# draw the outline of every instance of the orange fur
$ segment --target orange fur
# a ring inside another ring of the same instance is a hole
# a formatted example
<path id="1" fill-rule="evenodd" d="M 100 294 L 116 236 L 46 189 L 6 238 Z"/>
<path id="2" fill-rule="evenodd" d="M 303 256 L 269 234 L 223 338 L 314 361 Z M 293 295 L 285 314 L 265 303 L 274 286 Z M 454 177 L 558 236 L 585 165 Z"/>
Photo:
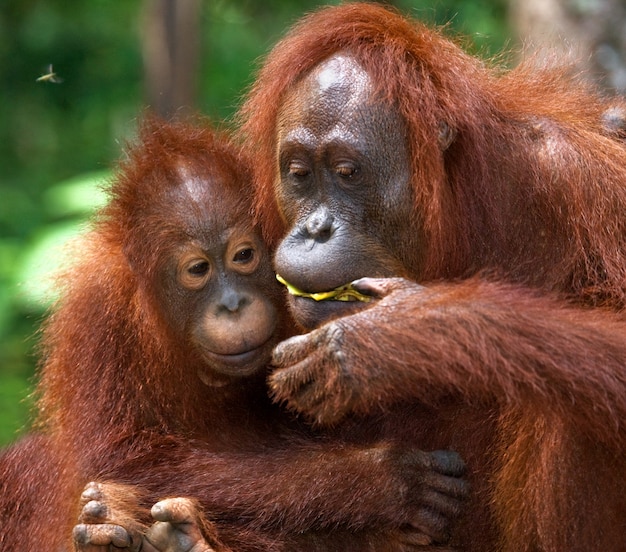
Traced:
<path id="1" fill-rule="evenodd" d="M 427 258 L 408 277 L 429 287 L 390 288 L 389 295 L 360 313 L 335 320 L 311 333 L 311 338 L 280 347 L 273 391 L 295 409 L 324 421 L 349 410 L 363 416 L 385 411 L 372 426 L 361 420 L 361 435 L 392 435 L 404 444 L 457 449 L 468 462 L 474 492 L 466 515 L 452 541 L 464 550 L 553 551 L 622 550 L 626 523 L 626 321 L 626 146 L 623 140 L 623 102 L 601 97 L 568 75 L 568 68 L 535 67 L 529 62 L 507 73 L 467 54 L 441 33 L 376 4 L 349 3 L 319 10 L 298 22 L 269 54 L 242 110 L 242 134 L 255 160 L 257 192 L 256 215 L 266 226 L 268 239 L 276 243 L 286 231 L 273 194 L 278 180 L 276 126 L 283 99 L 310 70 L 339 51 L 353 57 L 371 77 L 379 101 L 397 108 L 407 125 L 406 146 L 410 154 L 415 217 L 405 223 L 415 229 L 415 252 Z M 455 129 L 456 137 L 444 152 L 436 140 L 440 121 Z M 307 392 L 316 399 L 306 408 Z"/>

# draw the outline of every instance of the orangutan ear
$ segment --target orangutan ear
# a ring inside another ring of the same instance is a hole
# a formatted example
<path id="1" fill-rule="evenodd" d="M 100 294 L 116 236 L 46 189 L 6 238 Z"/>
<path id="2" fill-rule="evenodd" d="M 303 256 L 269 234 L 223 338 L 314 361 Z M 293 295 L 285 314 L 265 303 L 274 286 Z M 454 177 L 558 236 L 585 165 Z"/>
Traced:
<path id="1" fill-rule="evenodd" d="M 454 140 L 457 133 L 455 128 L 450 125 L 445 121 L 441 120 L 438 124 L 438 140 L 440 148 L 443 151 L 447 150 Z"/>

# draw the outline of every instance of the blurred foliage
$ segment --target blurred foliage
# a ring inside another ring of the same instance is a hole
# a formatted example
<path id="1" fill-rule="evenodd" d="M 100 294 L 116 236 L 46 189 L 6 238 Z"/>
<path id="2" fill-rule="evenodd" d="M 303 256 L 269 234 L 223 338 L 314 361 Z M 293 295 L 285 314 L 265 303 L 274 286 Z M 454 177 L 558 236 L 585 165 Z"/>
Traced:
<path id="1" fill-rule="evenodd" d="M 143 110 L 143 71 L 139 40 L 142 4 L 137 0 L 125 2 L 98 0 L 71 3 L 64 0 L 3 0 L 0 6 L 0 78 L 5 96 L 0 108 L 0 444 L 9 442 L 27 424 L 30 392 L 36 359 L 36 330 L 53 295 L 51 275 L 64 259 L 63 244 L 83 228 L 89 214 L 106 200 L 102 188 L 126 140 L 133 136 L 136 119 Z M 208 0 L 203 3 L 201 25 L 200 110 L 217 120 L 227 119 L 234 113 L 243 92 L 250 85 L 259 59 L 299 16 L 319 5 L 322 1 L 284 0 Z M 505 1 L 471 0 L 397 0 L 394 5 L 419 18 L 467 36 L 471 50 L 489 56 L 506 44 Z M 63 83 L 36 82 L 51 63 Z"/>

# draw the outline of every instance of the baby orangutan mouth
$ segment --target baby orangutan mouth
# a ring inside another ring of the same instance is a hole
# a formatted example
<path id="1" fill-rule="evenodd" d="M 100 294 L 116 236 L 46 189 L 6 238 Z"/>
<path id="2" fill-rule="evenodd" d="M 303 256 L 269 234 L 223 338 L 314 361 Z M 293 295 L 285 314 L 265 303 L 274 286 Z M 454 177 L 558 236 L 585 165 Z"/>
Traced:
<path id="1" fill-rule="evenodd" d="M 277 281 L 286 286 L 288 291 L 291 295 L 310 298 L 316 301 L 325 301 L 327 300 L 348 302 L 353 301 L 370 302 L 372 297 L 361 293 L 353 287 L 353 283 L 344 284 L 332 290 L 323 292 L 309 293 L 303 291 L 290 284 L 278 274 L 276 274 Z"/>

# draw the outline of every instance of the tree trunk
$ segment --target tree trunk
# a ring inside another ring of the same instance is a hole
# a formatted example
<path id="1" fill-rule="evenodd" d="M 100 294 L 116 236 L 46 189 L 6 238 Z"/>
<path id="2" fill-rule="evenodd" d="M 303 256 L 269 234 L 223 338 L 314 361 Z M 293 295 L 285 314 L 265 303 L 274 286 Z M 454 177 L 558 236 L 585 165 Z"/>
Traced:
<path id="1" fill-rule="evenodd" d="M 622 0 L 595 0 L 591 2 L 585 2 L 578 0 L 510 0 L 510 12 L 512 25 L 524 46 L 526 51 L 541 53 L 548 50 L 573 55 L 580 69 L 586 70 L 591 78 L 606 90 L 626 94 L 626 3 Z"/>
<path id="2" fill-rule="evenodd" d="M 146 92 L 148 104 L 153 111 L 166 118 L 174 117 L 182 110 L 195 108 L 196 100 L 197 74 L 199 63 L 199 32 L 200 0 L 144 0 L 142 27 L 142 50 L 146 75 Z"/>

